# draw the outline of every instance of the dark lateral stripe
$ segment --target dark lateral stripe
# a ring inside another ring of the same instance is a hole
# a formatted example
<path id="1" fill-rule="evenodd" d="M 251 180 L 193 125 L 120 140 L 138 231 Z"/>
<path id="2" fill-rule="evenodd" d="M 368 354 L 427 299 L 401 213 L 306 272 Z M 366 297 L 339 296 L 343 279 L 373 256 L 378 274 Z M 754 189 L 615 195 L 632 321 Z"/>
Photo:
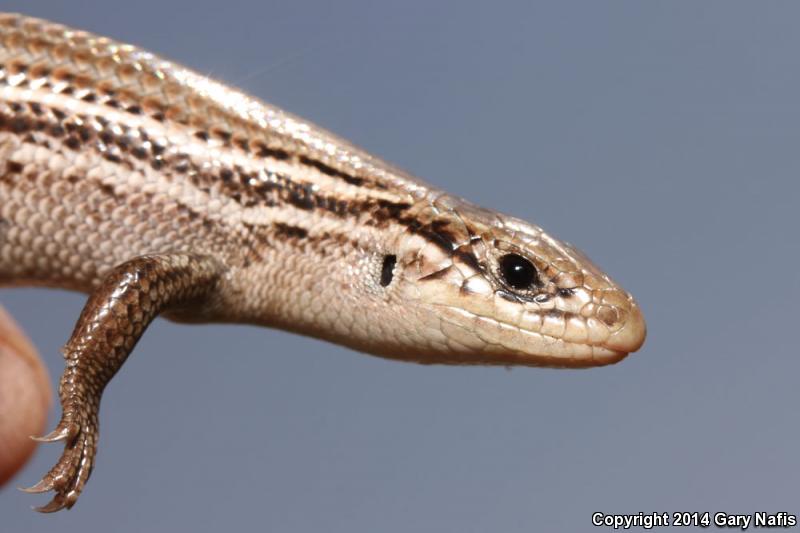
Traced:
<path id="1" fill-rule="evenodd" d="M 448 229 L 449 221 L 441 219 L 435 219 L 424 224 L 413 218 L 405 217 L 400 217 L 400 223 L 406 226 L 410 232 L 419 235 L 445 252 L 461 260 L 463 263 L 468 265 L 476 271 L 481 272 L 485 270 L 475 255 L 470 251 L 463 249 L 468 246 L 459 246 L 457 237 L 453 232 Z"/>
<path id="2" fill-rule="evenodd" d="M 304 155 L 298 158 L 300 163 L 315 168 L 324 174 L 341 179 L 347 183 L 352 185 L 381 190 L 388 190 L 388 186 L 375 179 L 366 178 L 355 176 L 346 172 L 336 169 L 322 162 Z"/>
<path id="3" fill-rule="evenodd" d="M 363 185 L 365 180 L 362 178 L 356 177 L 331 167 L 319 161 L 313 159 L 307 156 L 300 156 L 299 159 L 300 163 L 315 168 L 322 173 L 330 176 L 339 178 L 350 184 L 357 186 Z"/>
<path id="4" fill-rule="evenodd" d="M 25 79 L 14 86 L 21 87 L 30 87 L 31 79 L 46 80 L 36 88 L 45 89 L 53 93 L 73 97 L 77 100 L 95 104 L 136 115 L 145 115 L 159 122 L 164 122 L 171 108 L 149 97 L 145 109 L 135 94 L 127 90 L 98 86 L 97 80 L 80 73 L 74 73 L 61 67 L 55 72 L 44 66 L 36 65 L 29 70 L 27 65 L 18 63 L 12 64 L 0 64 L 0 84 L 9 85 L 7 77 L 2 75 L 2 68 L 12 74 L 26 74 Z M 293 156 L 285 149 L 270 147 L 262 140 L 234 134 L 221 128 L 210 128 L 196 131 L 193 136 L 207 142 L 214 140 L 220 142 L 225 148 L 237 148 L 245 153 L 259 158 L 272 159 L 282 161 L 288 160 Z M 172 116 L 172 120 L 189 128 L 188 122 Z M 50 81 L 51 77 L 60 84 L 57 89 Z"/>
<path id="5" fill-rule="evenodd" d="M 198 130 L 193 134 L 196 138 L 209 143 L 213 139 L 220 142 L 225 148 L 237 148 L 246 154 L 253 155 L 260 158 L 284 161 L 291 159 L 291 154 L 287 151 L 282 149 L 269 147 L 263 142 L 259 140 L 253 140 L 240 136 L 234 136 L 227 131 L 216 128 L 210 131 L 202 130 Z"/>
<path id="6" fill-rule="evenodd" d="M 302 239 L 308 237 L 308 231 L 303 228 L 283 223 L 278 222 L 273 224 L 275 233 L 279 238 L 294 239 Z"/>
<path id="7" fill-rule="evenodd" d="M 244 206 L 273 205 L 282 200 L 302 209 L 312 209 L 316 206 L 310 185 L 296 183 L 285 177 L 276 175 L 276 183 L 254 180 L 255 176 L 240 169 L 221 169 L 218 175 L 213 175 L 190 161 L 186 154 L 168 155 L 168 147 L 160 144 L 149 137 L 146 130 L 140 129 L 133 136 L 131 130 L 124 125 L 112 124 L 105 118 L 92 116 L 67 116 L 64 112 L 54 108 L 43 109 L 38 104 L 35 112 L 16 102 L 8 105 L 12 113 L 0 111 L 0 131 L 7 131 L 23 137 L 37 133 L 60 140 L 68 148 L 75 151 L 86 148 L 97 151 L 99 156 L 133 170 L 136 160 L 166 174 L 168 169 L 177 174 L 183 174 L 198 187 L 207 192 L 211 191 L 212 186 L 221 184 L 226 194 Z M 121 136 L 113 131 L 118 128 L 122 130 Z"/>
<path id="8" fill-rule="evenodd" d="M 3 76 L 2 68 L 11 74 L 26 74 L 24 79 L 15 86 L 30 86 L 30 80 L 45 80 L 37 89 L 46 89 L 54 93 L 73 97 L 77 100 L 107 107 L 135 115 L 145 115 L 159 122 L 164 122 L 172 109 L 150 97 L 144 106 L 135 94 L 125 89 L 115 89 L 98 85 L 98 81 L 82 73 L 75 73 L 61 67 L 55 72 L 43 65 L 35 65 L 29 69 L 28 65 L 15 62 L 0 65 L 0 84 L 8 85 L 7 76 Z M 227 148 L 237 148 L 246 154 L 260 158 L 286 161 L 292 159 L 292 154 L 285 149 L 268 146 L 263 140 L 229 132 L 219 127 L 196 130 L 193 135 L 198 139 L 206 142 L 217 141 Z M 302 164 L 313 167 L 327 175 L 339 178 L 352 185 L 381 190 L 388 190 L 388 186 L 378 180 L 354 176 L 310 157 L 301 154 L 297 160 Z M 170 119 L 191 129 L 185 117 L 177 117 L 173 115 Z M 51 83 L 51 79 L 60 83 L 57 88 Z"/>
<path id="9" fill-rule="evenodd" d="M 340 249 L 344 246 L 358 248 L 362 244 L 346 233 L 341 233 L 334 231 L 326 231 L 314 234 L 303 228 L 282 223 L 275 223 L 269 226 L 247 223 L 243 223 L 243 227 L 247 230 L 250 239 L 258 249 L 273 248 L 276 239 L 296 247 L 309 247 L 318 254 L 324 256 L 328 255 L 330 250 Z"/>
<path id="10" fill-rule="evenodd" d="M 130 169 L 136 168 L 136 160 L 167 176 L 182 175 L 200 189 L 209 193 L 215 188 L 244 207 L 279 205 L 285 203 L 303 210 L 321 209 L 340 217 L 359 216 L 368 212 L 378 226 L 389 220 L 399 220 L 410 204 L 402 202 L 397 203 L 382 199 L 343 200 L 336 197 L 315 193 L 311 183 L 297 183 L 284 174 L 270 173 L 268 181 L 253 172 L 247 172 L 242 167 L 223 168 L 213 173 L 196 164 L 184 153 L 178 153 L 150 138 L 145 129 L 132 130 L 123 124 L 113 124 L 102 116 L 68 116 L 60 109 L 37 106 L 38 116 L 25 106 L 14 102 L 10 107 L 13 114 L 0 110 L 0 131 L 8 131 L 21 136 L 37 133 L 61 140 L 69 148 L 76 151 L 86 148 L 97 151 L 100 157 Z"/>
<path id="11" fill-rule="evenodd" d="M 383 227 L 392 222 L 407 227 L 408 231 L 421 236 L 448 253 L 463 256 L 464 262 L 477 263 L 472 255 L 456 249 L 456 238 L 447 230 L 446 225 L 435 221 L 423 223 L 405 213 L 412 204 L 372 198 L 348 201 L 314 192 L 312 184 L 296 182 L 284 174 L 269 173 L 270 180 L 266 181 L 240 167 L 223 168 L 213 174 L 190 160 L 187 154 L 178 153 L 150 138 L 144 129 L 137 130 L 135 136 L 126 125 L 114 124 L 100 116 L 70 116 L 56 108 L 44 108 L 40 105 L 26 107 L 18 103 L 11 103 L 12 114 L 0 110 L 0 131 L 7 131 L 23 137 L 38 134 L 57 139 L 71 150 L 91 149 L 96 151 L 100 157 L 133 170 L 138 164 L 148 165 L 168 178 L 182 176 L 208 195 L 220 191 L 244 207 L 289 205 L 308 211 L 319 209 L 340 217 L 364 217 L 364 224 Z"/>
<path id="12" fill-rule="evenodd" d="M 405 218 L 400 221 L 406 225 L 410 232 L 421 236 L 436 245 L 441 249 L 450 253 L 454 252 L 456 245 L 456 241 L 449 232 L 436 229 L 435 224 L 428 223 L 424 224 L 413 218 Z"/>

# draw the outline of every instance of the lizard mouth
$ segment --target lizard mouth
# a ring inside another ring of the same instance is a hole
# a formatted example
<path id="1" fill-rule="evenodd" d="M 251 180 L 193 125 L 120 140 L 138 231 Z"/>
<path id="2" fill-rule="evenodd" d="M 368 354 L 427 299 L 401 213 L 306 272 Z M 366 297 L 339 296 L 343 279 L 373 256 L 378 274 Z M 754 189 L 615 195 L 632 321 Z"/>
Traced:
<path id="1" fill-rule="evenodd" d="M 520 365 L 565 368 L 586 368 L 616 363 L 638 349 L 644 341 L 646 329 L 641 313 L 635 303 L 631 308 L 629 318 L 623 326 L 603 342 L 576 342 L 530 330 L 489 317 L 479 315 L 458 307 L 445 304 L 437 304 L 443 324 L 452 326 L 443 328 L 445 335 L 455 343 L 470 348 L 464 350 L 459 359 L 462 364 Z"/>

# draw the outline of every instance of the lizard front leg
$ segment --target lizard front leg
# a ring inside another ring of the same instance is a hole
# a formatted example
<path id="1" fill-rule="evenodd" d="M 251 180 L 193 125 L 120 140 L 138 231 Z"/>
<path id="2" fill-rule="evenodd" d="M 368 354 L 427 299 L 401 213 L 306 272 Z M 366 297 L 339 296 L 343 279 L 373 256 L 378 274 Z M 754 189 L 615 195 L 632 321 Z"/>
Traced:
<path id="1" fill-rule="evenodd" d="M 47 442 L 65 441 L 65 449 L 59 461 L 35 486 L 23 490 L 34 493 L 55 491 L 55 497 L 46 505 L 36 509 L 42 512 L 54 512 L 74 505 L 91 473 L 97 447 L 99 405 L 104 388 L 124 363 L 140 337 L 152 320 L 162 312 L 179 310 L 193 304 L 200 304 L 213 290 L 224 268 L 214 259 L 200 255 L 175 253 L 169 254 L 140 256 L 114 268 L 91 294 L 82 312 L 71 337 L 64 348 L 66 367 L 59 386 L 59 395 L 63 413 L 59 425 L 49 434 L 36 440 Z"/>

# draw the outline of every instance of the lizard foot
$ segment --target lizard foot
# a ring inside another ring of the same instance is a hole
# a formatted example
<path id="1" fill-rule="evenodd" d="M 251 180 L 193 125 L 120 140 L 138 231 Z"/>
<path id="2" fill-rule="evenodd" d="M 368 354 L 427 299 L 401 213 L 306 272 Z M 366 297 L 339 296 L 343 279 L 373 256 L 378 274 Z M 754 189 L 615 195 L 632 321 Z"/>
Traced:
<path id="1" fill-rule="evenodd" d="M 97 416 L 87 415 L 79 422 L 72 421 L 66 414 L 54 431 L 45 436 L 34 440 L 45 442 L 65 441 L 65 447 L 61 457 L 54 467 L 36 485 L 21 490 L 31 493 L 39 493 L 54 491 L 55 495 L 48 504 L 33 509 L 43 513 L 55 512 L 65 508 L 69 509 L 75 504 L 82 490 L 92 471 L 96 449 L 98 429 Z"/>

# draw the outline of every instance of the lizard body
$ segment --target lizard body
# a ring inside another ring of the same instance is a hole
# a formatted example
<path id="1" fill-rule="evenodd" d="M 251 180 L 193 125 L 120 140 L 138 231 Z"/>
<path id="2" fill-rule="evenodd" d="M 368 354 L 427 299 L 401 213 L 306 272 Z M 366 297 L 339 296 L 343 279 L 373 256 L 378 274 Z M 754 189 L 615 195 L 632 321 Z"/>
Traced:
<path id="1" fill-rule="evenodd" d="M 301 119 L 132 46 L 37 19 L 0 14 L 0 286 L 34 285 L 75 289 L 90 295 L 64 352 L 67 364 L 59 388 L 63 414 L 57 428 L 41 440 L 65 442 L 64 455 L 32 492 L 55 491 L 54 499 L 41 511 L 54 511 L 74 505 L 92 470 L 98 435 L 98 410 L 103 389 L 124 362 L 148 324 L 159 314 L 178 321 L 255 323 L 311 335 L 377 355 L 422 363 L 585 367 L 614 363 L 641 346 L 645 335 L 644 321 L 634 299 L 574 248 L 549 236 L 538 226 L 473 205 L 430 186 Z"/>

